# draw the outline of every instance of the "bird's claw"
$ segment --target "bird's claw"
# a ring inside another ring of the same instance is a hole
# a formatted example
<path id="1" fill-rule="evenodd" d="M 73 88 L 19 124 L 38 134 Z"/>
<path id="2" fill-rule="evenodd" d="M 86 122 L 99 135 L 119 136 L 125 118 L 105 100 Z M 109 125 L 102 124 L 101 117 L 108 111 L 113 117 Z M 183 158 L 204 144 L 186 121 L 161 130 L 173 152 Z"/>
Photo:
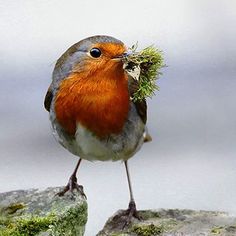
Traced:
<path id="1" fill-rule="evenodd" d="M 130 202 L 127 210 L 122 210 L 117 213 L 111 220 L 111 225 L 116 225 L 116 228 L 122 230 L 123 230 L 131 224 L 133 219 L 142 220 L 142 219 L 139 215 L 137 210 L 136 209 L 136 205 L 134 201 L 132 199 Z"/>
<path id="2" fill-rule="evenodd" d="M 139 220 L 142 220 L 141 216 L 137 213 L 139 212 L 137 211 L 135 202 L 131 200 L 128 207 L 129 208 L 125 211 L 124 216 L 125 214 L 125 218 L 122 228 L 123 229 L 129 225 L 130 225 L 132 218 L 135 218 Z"/>
<path id="3" fill-rule="evenodd" d="M 83 187 L 83 186 L 78 184 L 77 181 L 77 180 L 76 176 L 72 175 L 69 180 L 68 184 L 64 187 L 64 189 L 56 194 L 56 196 L 60 196 L 59 197 L 66 195 L 64 194 L 68 192 L 70 193 L 72 198 L 74 198 L 74 190 L 77 190 L 86 200 L 87 198 L 84 192 Z"/>

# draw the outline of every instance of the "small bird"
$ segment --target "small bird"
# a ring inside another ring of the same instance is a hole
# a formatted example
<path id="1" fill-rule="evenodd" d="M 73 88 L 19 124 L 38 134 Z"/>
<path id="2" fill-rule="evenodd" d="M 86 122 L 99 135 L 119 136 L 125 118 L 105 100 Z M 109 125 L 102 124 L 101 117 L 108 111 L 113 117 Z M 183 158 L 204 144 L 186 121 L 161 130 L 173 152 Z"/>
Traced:
<path id="1" fill-rule="evenodd" d="M 72 153 L 80 158 L 66 186 L 58 195 L 62 196 L 68 191 L 79 190 L 85 197 L 82 185 L 78 184 L 76 176 L 81 160 L 97 161 L 124 161 L 127 175 L 130 196 L 130 200 L 128 208 L 125 212 L 126 218 L 125 225 L 129 224 L 132 217 L 140 218 L 137 212 L 132 190 L 131 182 L 127 162 L 141 147 L 144 142 L 152 140 L 146 129 L 147 111 L 147 107 L 145 99 L 138 101 L 132 101 L 133 94 L 138 90 L 138 82 L 127 73 L 123 60 L 129 51 L 123 43 L 119 40 L 109 36 L 103 36 L 99 35 L 90 37 L 82 40 L 70 47 L 57 61 L 53 72 L 52 81 L 45 98 L 44 105 L 49 114 L 53 132 L 56 139 L 61 145 Z"/>

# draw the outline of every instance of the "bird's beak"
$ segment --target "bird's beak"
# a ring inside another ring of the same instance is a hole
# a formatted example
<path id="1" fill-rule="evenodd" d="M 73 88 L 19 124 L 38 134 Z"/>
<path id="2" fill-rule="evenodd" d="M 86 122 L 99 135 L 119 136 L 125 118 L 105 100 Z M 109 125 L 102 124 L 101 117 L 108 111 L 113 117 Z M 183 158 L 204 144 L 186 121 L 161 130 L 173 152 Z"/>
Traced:
<path id="1" fill-rule="evenodd" d="M 117 56 L 116 56 L 113 58 L 111 59 L 114 60 L 121 61 L 126 57 L 132 54 L 132 52 L 131 51 L 127 51 L 122 54 Z"/>
<path id="2" fill-rule="evenodd" d="M 122 54 L 122 58 L 126 57 L 132 54 L 134 52 L 130 51 L 126 51 L 126 52 Z"/>

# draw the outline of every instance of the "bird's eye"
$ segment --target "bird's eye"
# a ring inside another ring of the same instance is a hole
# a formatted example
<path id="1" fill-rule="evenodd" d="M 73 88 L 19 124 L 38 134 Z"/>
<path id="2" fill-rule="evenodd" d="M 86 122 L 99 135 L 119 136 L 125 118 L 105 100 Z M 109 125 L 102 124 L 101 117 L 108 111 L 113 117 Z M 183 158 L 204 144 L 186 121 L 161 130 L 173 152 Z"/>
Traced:
<path id="1" fill-rule="evenodd" d="M 90 55 L 95 58 L 97 58 L 101 56 L 101 52 L 100 49 L 96 48 L 92 48 L 90 51 Z"/>

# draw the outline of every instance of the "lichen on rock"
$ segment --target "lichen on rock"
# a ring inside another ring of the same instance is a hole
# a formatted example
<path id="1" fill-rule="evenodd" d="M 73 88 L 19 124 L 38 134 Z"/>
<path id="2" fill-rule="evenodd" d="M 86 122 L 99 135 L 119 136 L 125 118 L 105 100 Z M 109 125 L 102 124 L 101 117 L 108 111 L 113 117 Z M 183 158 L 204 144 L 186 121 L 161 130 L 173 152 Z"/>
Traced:
<path id="1" fill-rule="evenodd" d="M 58 187 L 56 188 L 48 188 L 45 190 L 41 191 L 37 189 L 13 191 L 0 194 L 0 236 L 60 236 L 80 236 L 84 234 L 85 227 L 87 220 L 87 204 L 84 198 L 77 192 L 73 194 L 66 194 L 62 197 L 56 196 L 54 195 L 62 189 Z"/>
<path id="2" fill-rule="evenodd" d="M 106 223 L 103 229 L 99 232 L 97 236 L 166 236 L 175 236 L 179 235 L 188 236 L 197 236 L 201 235 L 208 236 L 235 236 L 236 234 L 236 217 L 235 217 L 223 212 L 205 211 L 182 210 L 176 209 L 172 209 L 166 210 L 162 209 L 158 211 L 150 210 L 143 211 L 139 211 L 139 215 L 141 216 L 142 220 L 133 219 L 130 225 L 123 229 L 119 223 L 119 215 L 121 215 L 120 211 L 114 214 Z"/>

